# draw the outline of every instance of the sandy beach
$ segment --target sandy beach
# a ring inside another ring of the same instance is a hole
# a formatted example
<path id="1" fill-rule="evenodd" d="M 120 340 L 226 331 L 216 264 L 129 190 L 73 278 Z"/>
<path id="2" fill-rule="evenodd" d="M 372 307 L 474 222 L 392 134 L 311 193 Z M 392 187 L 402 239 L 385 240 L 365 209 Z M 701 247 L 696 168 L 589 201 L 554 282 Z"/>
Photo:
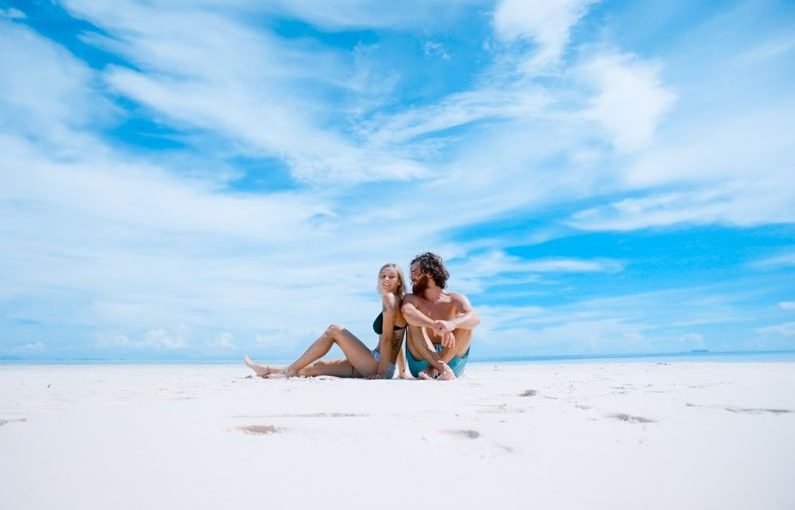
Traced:
<path id="1" fill-rule="evenodd" d="M 749 509 L 795 509 L 795 493 L 790 486 L 795 465 L 795 363 L 647 362 L 591 363 L 471 364 L 465 377 L 455 382 L 370 381 L 327 378 L 282 380 L 252 379 L 244 365 L 102 365 L 0 366 L 0 509 L 78 508 L 82 509 L 199 508 L 428 508 Z"/>

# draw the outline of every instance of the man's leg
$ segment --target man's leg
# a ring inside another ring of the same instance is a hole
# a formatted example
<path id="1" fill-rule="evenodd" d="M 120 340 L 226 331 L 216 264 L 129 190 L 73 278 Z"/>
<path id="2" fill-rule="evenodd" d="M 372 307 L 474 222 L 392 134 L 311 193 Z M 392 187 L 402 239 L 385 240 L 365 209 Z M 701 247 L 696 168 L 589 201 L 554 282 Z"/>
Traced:
<path id="1" fill-rule="evenodd" d="M 453 371 L 456 376 L 460 376 L 463 372 L 468 358 L 472 337 L 472 330 L 468 329 L 457 329 L 453 332 L 456 339 L 455 345 L 451 348 L 444 348 L 440 354 L 442 360 L 444 360 Z"/>
<path id="2" fill-rule="evenodd" d="M 427 378 L 429 367 L 435 369 L 438 373 L 440 378 L 447 380 L 456 378 L 453 371 L 442 361 L 438 352 L 428 336 L 421 327 L 409 326 L 407 345 L 407 360 L 413 376 L 423 378 Z"/>

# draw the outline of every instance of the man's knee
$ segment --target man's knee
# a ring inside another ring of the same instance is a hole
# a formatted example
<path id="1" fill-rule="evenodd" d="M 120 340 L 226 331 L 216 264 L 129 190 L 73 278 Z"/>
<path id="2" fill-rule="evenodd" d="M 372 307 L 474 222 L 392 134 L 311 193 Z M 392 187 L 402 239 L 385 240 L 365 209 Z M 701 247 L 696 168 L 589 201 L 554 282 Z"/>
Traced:
<path id="1" fill-rule="evenodd" d="M 458 329 L 454 331 L 456 342 L 454 349 L 455 355 L 460 356 L 464 355 L 470 347 L 471 343 L 472 334 L 472 330 L 466 329 Z"/>

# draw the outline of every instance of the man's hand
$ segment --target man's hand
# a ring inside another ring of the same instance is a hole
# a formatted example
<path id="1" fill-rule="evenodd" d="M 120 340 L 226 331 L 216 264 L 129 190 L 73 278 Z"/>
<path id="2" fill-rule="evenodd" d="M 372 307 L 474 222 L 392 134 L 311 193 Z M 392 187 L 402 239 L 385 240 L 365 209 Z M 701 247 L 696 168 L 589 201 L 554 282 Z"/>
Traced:
<path id="1" fill-rule="evenodd" d="M 455 326 L 451 321 L 441 320 L 437 320 L 433 322 L 432 329 L 437 336 L 441 338 L 441 345 L 446 348 L 454 348 L 456 341 L 454 334 Z"/>
<path id="2" fill-rule="evenodd" d="M 438 335 L 442 335 L 449 332 L 450 333 L 454 332 L 455 328 L 455 324 L 451 321 L 445 320 L 434 320 L 432 326 L 432 330 Z"/>

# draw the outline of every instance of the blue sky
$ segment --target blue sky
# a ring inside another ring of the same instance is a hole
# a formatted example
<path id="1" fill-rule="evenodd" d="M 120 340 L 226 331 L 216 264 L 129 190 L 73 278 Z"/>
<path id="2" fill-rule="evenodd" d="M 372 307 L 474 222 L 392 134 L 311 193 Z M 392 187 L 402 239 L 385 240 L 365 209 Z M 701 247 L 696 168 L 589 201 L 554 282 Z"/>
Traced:
<path id="1" fill-rule="evenodd" d="M 466 293 L 482 315 L 472 356 L 570 355 L 656 352 L 795 349 L 795 24 L 795 3 L 783 1 L 699 2 L 410 0 L 406 2 L 228 1 L 0 1 L 0 355 L 4 359 L 237 359 L 243 351 L 262 359 L 284 359 L 299 353 L 330 322 L 342 323 L 371 345 L 376 341 L 369 325 L 380 307 L 374 290 L 377 267 L 390 260 L 406 265 L 416 253 L 432 249 L 444 256 L 452 273 L 451 288 Z"/>

